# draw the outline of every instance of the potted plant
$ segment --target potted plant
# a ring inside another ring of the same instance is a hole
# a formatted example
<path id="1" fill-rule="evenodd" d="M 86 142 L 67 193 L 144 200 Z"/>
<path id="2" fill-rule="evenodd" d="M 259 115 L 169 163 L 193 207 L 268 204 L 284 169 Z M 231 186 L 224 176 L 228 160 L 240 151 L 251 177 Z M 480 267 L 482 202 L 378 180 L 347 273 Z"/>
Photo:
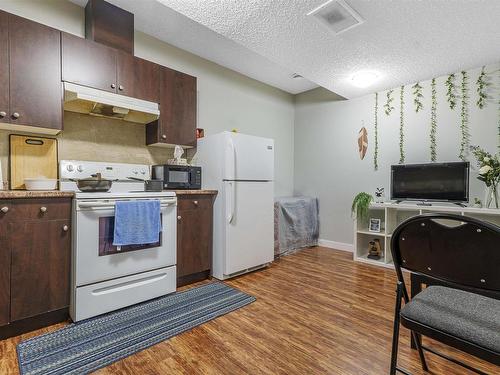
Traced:
<path id="1" fill-rule="evenodd" d="M 359 192 L 354 198 L 352 204 L 351 210 L 353 217 L 356 213 L 358 219 L 365 220 L 368 216 L 369 205 L 373 202 L 373 196 L 365 192 Z"/>
<path id="2" fill-rule="evenodd" d="M 485 201 L 485 207 L 490 208 L 494 202 L 495 208 L 499 209 L 498 185 L 500 181 L 500 156 L 497 154 L 493 156 L 493 155 L 485 151 L 478 146 L 471 146 L 471 151 L 477 160 L 477 162 L 479 169 L 477 178 L 485 183 L 487 190 L 487 195 Z"/>

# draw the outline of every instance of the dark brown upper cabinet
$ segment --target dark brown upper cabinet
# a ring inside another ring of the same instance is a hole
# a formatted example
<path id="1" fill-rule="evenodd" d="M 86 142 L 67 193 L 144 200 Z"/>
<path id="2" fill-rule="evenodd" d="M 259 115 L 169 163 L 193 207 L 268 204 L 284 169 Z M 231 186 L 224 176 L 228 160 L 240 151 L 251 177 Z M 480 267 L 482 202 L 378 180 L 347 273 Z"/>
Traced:
<path id="1" fill-rule="evenodd" d="M 8 14 L 0 10 L 0 122 L 8 122 L 10 112 L 9 103 L 9 49 L 8 51 L 9 44 L 8 35 L 9 37 L 8 28 Z"/>
<path id="2" fill-rule="evenodd" d="M 62 33 L 62 77 L 63 81 L 71 82 L 77 84 L 111 92 L 116 92 L 116 50 L 101 44 L 66 33 Z"/>
<path id="3" fill-rule="evenodd" d="M 134 15 L 129 12 L 103 0 L 89 0 L 85 8 L 85 30 L 86 38 L 126 52 L 127 53 L 133 55 L 134 51 Z"/>
<path id="4" fill-rule="evenodd" d="M 118 93 L 127 96 L 157 103 L 159 102 L 159 90 L 160 66 L 154 63 L 117 50 L 117 85 Z"/>
<path id="5" fill-rule="evenodd" d="M 60 31 L 17 16 L 0 12 L 0 83 L 0 122 L 17 125 L 19 129 L 44 133 L 57 134 L 62 128 L 62 96 L 60 60 L 61 56 L 60 45 Z"/>
<path id="6" fill-rule="evenodd" d="M 162 66 L 160 76 L 160 119 L 146 126 L 146 141 L 148 145 L 167 146 L 181 145 L 185 147 L 196 147 L 196 141 L 197 98 L 197 78 Z"/>

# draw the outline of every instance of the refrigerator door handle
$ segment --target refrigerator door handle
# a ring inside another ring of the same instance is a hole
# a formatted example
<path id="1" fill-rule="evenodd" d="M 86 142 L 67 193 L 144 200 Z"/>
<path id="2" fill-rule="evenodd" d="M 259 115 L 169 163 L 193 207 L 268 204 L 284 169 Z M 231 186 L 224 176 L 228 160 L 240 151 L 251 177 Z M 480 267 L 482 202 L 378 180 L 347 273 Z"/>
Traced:
<path id="1" fill-rule="evenodd" d="M 233 220 L 234 216 L 235 204 L 235 182 L 228 182 L 229 188 L 226 197 L 229 196 L 229 204 L 228 202 L 229 208 L 228 212 L 229 211 L 227 215 L 227 220 L 228 224 L 231 224 Z"/>
<path id="2" fill-rule="evenodd" d="M 236 175 L 236 150 L 234 144 L 234 143 L 231 137 L 229 137 L 227 141 L 227 146 L 229 153 L 227 154 L 226 163 L 226 179 L 231 180 L 235 179 Z"/>

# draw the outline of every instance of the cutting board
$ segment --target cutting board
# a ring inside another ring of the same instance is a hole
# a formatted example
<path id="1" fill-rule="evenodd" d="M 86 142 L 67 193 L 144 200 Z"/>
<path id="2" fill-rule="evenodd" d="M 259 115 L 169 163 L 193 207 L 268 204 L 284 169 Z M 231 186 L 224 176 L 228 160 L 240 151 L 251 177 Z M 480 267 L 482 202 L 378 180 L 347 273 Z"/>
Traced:
<path id="1" fill-rule="evenodd" d="M 44 178 L 57 179 L 58 174 L 57 163 L 57 140 L 52 138 L 48 138 L 18 135 L 10 134 L 10 185 L 11 189 L 25 189 L 24 178 L 36 178 L 40 177 Z"/>

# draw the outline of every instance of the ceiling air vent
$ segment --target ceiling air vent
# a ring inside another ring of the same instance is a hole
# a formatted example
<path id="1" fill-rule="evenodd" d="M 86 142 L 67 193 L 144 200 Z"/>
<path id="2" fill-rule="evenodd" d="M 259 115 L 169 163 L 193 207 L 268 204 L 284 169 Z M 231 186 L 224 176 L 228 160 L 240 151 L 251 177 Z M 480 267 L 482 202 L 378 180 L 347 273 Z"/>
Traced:
<path id="1" fill-rule="evenodd" d="M 343 0 L 329 0 L 307 14 L 309 16 L 313 16 L 331 31 L 333 31 L 336 35 L 342 33 L 350 29 L 363 23 L 364 21 L 358 13 L 353 9 Z"/>

